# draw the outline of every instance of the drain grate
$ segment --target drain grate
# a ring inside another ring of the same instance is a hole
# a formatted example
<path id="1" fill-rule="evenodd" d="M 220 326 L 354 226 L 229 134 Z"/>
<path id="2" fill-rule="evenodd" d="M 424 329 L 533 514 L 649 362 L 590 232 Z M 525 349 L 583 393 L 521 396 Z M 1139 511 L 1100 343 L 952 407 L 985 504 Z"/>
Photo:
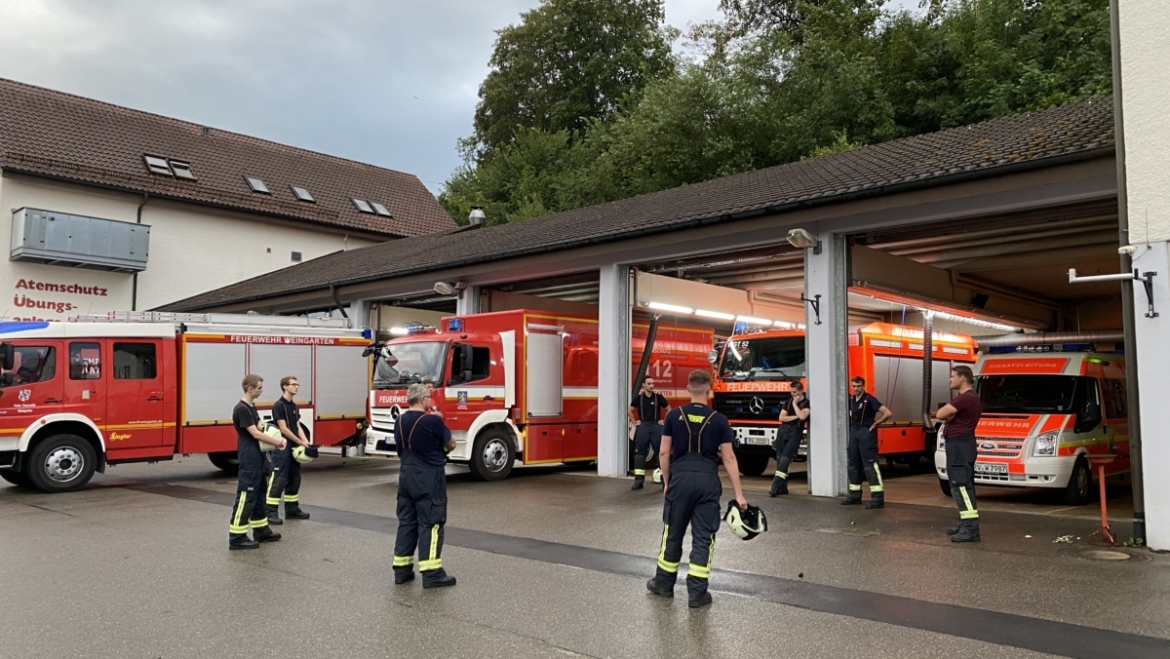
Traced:
<path id="1" fill-rule="evenodd" d="M 1097 550 L 1083 552 L 1082 557 L 1092 560 L 1105 561 L 1126 561 L 1134 558 L 1130 554 L 1118 551 Z"/>

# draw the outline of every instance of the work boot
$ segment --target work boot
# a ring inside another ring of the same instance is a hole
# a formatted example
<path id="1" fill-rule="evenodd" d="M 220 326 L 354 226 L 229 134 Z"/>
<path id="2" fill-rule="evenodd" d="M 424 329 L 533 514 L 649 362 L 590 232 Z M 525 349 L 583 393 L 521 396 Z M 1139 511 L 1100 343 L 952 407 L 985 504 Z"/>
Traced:
<path id="1" fill-rule="evenodd" d="M 957 543 L 976 542 L 980 542 L 981 538 L 979 532 L 967 531 L 960 531 L 951 537 L 951 541 Z"/>
<path id="2" fill-rule="evenodd" d="M 283 521 L 279 515 L 279 506 L 267 506 L 267 518 L 270 525 L 282 525 Z"/>
<path id="3" fill-rule="evenodd" d="M 667 585 L 655 577 L 648 580 L 647 585 L 648 591 L 656 595 L 667 598 L 673 598 L 674 596 L 673 588 Z"/>
<path id="4" fill-rule="evenodd" d="M 287 518 L 294 519 L 300 519 L 304 520 L 310 518 L 310 514 L 304 511 L 298 506 L 286 506 L 285 514 Z"/>
<path id="5" fill-rule="evenodd" d="M 712 603 L 712 597 L 708 591 L 704 591 L 700 594 L 696 595 L 692 595 L 689 597 L 688 604 L 689 608 L 696 609 L 708 605 Z"/>
<path id="6" fill-rule="evenodd" d="M 960 532 L 960 528 L 957 526 L 952 527 L 948 527 L 946 530 L 946 534 L 950 536 L 954 536 Z"/>
<path id="7" fill-rule="evenodd" d="M 424 580 L 423 585 L 424 589 L 440 588 L 453 586 L 456 585 L 456 577 L 449 575 L 445 575 L 444 577 L 430 581 Z M 411 578 L 413 578 L 413 574 L 412 572 Z"/>
<path id="8" fill-rule="evenodd" d="M 852 498 L 854 497 L 846 497 L 839 505 L 861 505 L 862 501 L 860 497 Z"/>
<path id="9" fill-rule="evenodd" d="M 250 539 L 246 536 L 243 536 L 240 540 L 233 539 L 229 541 L 229 550 L 242 550 L 255 549 L 259 547 L 258 543 Z"/>
<path id="10" fill-rule="evenodd" d="M 278 541 L 282 538 L 281 534 L 273 531 L 268 527 L 263 527 L 259 528 L 253 529 L 253 535 L 256 542 L 261 543 Z"/>
<path id="11" fill-rule="evenodd" d="M 644 476 L 635 476 L 634 481 L 631 487 L 631 490 L 639 490 L 643 489 L 644 485 Z"/>
<path id="12" fill-rule="evenodd" d="M 879 509 L 884 508 L 884 499 L 875 499 L 871 498 L 865 506 L 866 509 Z"/>
<path id="13" fill-rule="evenodd" d="M 413 569 L 409 572 L 404 572 L 400 574 L 396 572 L 394 578 L 394 582 L 396 585 L 400 585 L 408 583 L 415 579 L 415 574 Z"/>

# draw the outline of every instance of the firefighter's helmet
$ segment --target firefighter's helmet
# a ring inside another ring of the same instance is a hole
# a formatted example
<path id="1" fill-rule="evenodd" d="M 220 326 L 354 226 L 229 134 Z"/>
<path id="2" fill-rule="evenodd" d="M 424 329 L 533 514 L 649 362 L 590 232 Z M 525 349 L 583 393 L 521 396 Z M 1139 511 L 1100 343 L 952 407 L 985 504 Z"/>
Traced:
<path id="1" fill-rule="evenodd" d="M 267 424 L 263 431 L 266 436 L 274 440 L 280 440 L 283 436 L 280 430 L 277 426 L 271 424 Z M 261 446 L 259 447 L 264 451 L 270 451 L 275 449 L 277 447 L 272 444 L 260 442 Z"/>
<path id="2" fill-rule="evenodd" d="M 762 510 L 755 506 L 750 505 L 741 509 L 733 499 L 729 504 L 724 519 L 731 532 L 741 539 L 749 540 L 766 531 L 767 527 L 767 520 Z"/>
<path id="3" fill-rule="evenodd" d="M 295 460 L 300 463 L 308 463 L 319 456 L 317 447 L 313 446 L 307 447 L 297 445 L 293 450 L 292 455 Z"/>
<path id="4" fill-rule="evenodd" d="M 661 484 L 663 481 L 663 476 L 661 468 L 657 468 L 653 470 L 651 478 L 654 483 Z"/>

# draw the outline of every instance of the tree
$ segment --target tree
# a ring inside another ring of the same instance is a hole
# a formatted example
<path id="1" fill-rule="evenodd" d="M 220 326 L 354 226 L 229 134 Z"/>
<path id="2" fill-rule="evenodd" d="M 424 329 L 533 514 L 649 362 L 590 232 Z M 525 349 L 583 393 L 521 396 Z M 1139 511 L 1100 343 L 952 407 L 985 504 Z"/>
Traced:
<path id="1" fill-rule="evenodd" d="M 474 117 L 474 135 L 462 143 L 470 158 L 479 161 L 516 139 L 518 127 L 533 128 L 549 133 L 568 131 L 570 135 L 584 136 L 594 120 L 606 121 L 614 115 L 623 99 L 642 90 L 647 83 L 673 72 L 670 44 L 673 35 L 665 28 L 663 0 L 543 0 L 539 7 L 523 14 L 520 24 L 501 29 L 489 64 L 492 69 L 479 89 L 480 102 Z"/>

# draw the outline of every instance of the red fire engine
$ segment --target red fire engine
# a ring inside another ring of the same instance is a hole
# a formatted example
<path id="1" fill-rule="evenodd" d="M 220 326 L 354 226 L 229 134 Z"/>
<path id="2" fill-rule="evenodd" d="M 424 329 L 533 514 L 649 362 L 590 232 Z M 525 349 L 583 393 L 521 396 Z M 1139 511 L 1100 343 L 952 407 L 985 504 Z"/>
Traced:
<path id="1" fill-rule="evenodd" d="M 714 408 L 727 416 L 736 433 L 740 471 L 746 475 L 762 475 L 773 455 L 780 409 L 790 397 L 791 382 L 807 377 L 804 331 L 782 330 L 732 336 L 724 346 L 714 387 Z M 879 453 L 890 459 L 902 460 L 920 456 L 933 457 L 934 446 L 928 443 L 922 420 L 923 378 L 923 334 L 922 329 L 874 322 L 850 333 L 848 339 L 848 375 L 865 377 L 868 391 L 884 403 L 894 414 L 893 419 L 878 430 Z M 948 378 L 951 364 L 976 362 L 976 342 L 967 335 L 936 331 L 932 333 L 931 410 L 951 399 Z M 810 397 L 829 393 L 812 391 Z"/>
<path id="2" fill-rule="evenodd" d="M 587 316 L 523 310 L 444 318 L 439 329 L 415 327 L 411 334 L 376 346 L 374 390 L 369 393 L 370 426 L 366 434 L 366 454 L 394 454 L 394 423 L 405 406 L 408 385 L 429 380 L 435 383 L 433 403 L 451 430 L 457 445 L 449 456 L 450 461 L 469 464 L 473 475 L 484 480 L 501 480 L 509 474 L 516 460 L 524 465 L 592 461 L 597 457 L 598 359 L 598 320 Z M 686 377 L 694 369 L 710 369 L 707 357 L 712 345 L 712 330 L 687 326 L 658 327 L 647 368 L 659 385 L 659 390 L 674 404 L 685 402 Z M 636 361 L 640 358 L 647 338 L 647 326 L 635 322 L 632 346 Z"/>
<path id="3" fill-rule="evenodd" d="M 236 436 L 230 412 L 242 394 L 241 381 L 246 373 L 257 373 L 265 379 L 264 395 L 257 402 L 263 417 L 270 417 L 271 406 L 280 395 L 279 379 L 294 374 L 301 384 L 298 401 L 307 433 L 313 442 L 328 448 L 352 436 L 363 419 L 369 367 L 361 352 L 368 343 L 362 331 L 348 329 L 348 320 L 209 314 L 114 313 L 107 317 L 76 322 L 0 322 L 0 360 L 4 361 L 0 394 L 0 476 L 11 483 L 57 492 L 82 488 L 96 472 L 118 463 L 170 460 L 175 454 L 207 453 L 213 465 L 230 472 L 236 468 Z"/>

